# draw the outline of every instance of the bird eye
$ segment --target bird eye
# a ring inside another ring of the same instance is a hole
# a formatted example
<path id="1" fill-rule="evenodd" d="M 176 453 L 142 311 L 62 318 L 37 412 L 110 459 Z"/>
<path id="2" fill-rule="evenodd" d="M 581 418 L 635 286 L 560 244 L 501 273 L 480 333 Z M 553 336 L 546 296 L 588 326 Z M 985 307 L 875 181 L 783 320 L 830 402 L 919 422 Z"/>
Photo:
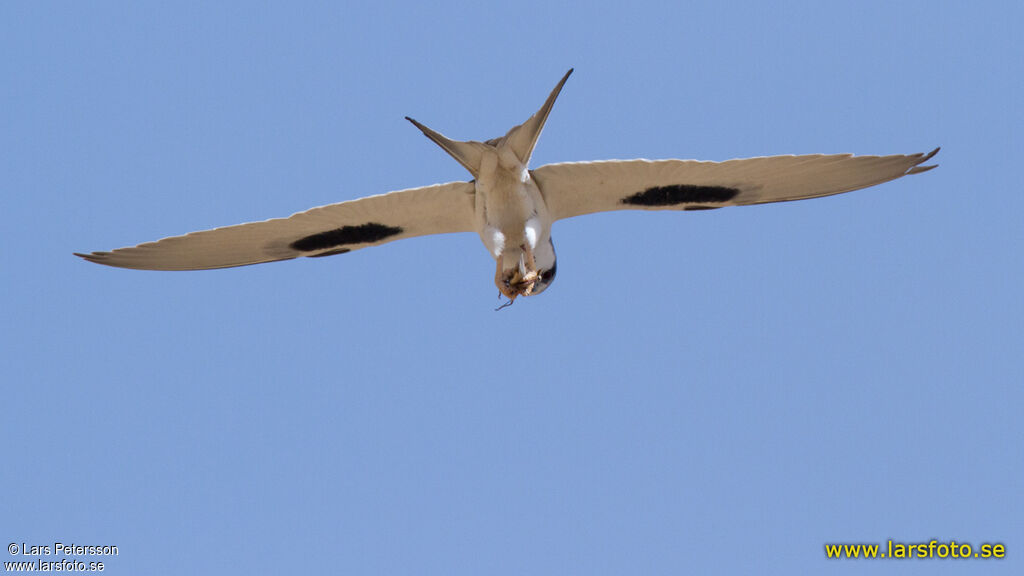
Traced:
<path id="1" fill-rule="evenodd" d="M 551 268 L 540 271 L 540 277 L 533 290 L 534 295 L 538 294 L 543 291 L 554 281 L 557 270 L 557 264 Z"/>

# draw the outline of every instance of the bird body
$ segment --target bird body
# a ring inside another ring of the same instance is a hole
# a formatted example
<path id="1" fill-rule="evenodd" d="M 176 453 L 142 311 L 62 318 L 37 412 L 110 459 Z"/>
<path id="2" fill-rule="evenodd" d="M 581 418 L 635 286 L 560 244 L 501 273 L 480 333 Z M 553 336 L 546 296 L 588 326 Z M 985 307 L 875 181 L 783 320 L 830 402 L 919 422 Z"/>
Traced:
<path id="1" fill-rule="evenodd" d="M 520 290 L 512 288 L 523 278 L 539 273 L 534 255 L 539 243 L 549 242 L 552 220 L 540 191 L 526 167 L 507 145 L 499 144 L 495 151 L 488 150 L 484 154 L 480 173 L 475 181 L 476 199 L 476 222 L 482 241 L 497 263 L 496 282 L 502 294 L 514 300 Z"/>
<path id="2" fill-rule="evenodd" d="M 551 92 L 542 107 L 524 123 L 514 127 L 504 136 L 484 142 L 471 141 L 461 142 L 451 140 L 408 117 L 425 135 L 450 154 L 474 176 L 475 194 L 475 225 L 485 246 L 495 259 L 497 266 L 495 282 L 501 294 L 513 301 L 518 295 L 531 295 L 543 291 L 554 278 L 555 256 L 550 234 L 553 221 L 543 195 L 527 168 L 534 148 L 553 105 L 572 70 L 570 69 Z"/>
<path id="3" fill-rule="evenodd" d="M 529 160 L 551 109 L 570 73 L 569 69 L 536 113 L 501 137 L 483 142 L 452 140 L 414 120 L 406 118 L 468 170 L 475 177 L 469 182 L 453 182 L 394 192 L 314 208 L 288 217 L 202 231 L 106 252 L 75 254 L 92 262 L 123 268 L 162 270 L 191 270 L 221 268 L 296 258 L 335 255 L 396 240 L 429 234 L 476 231 L 496 263 L 495 285 L 508 300 L 539 294 L 553 282 L 558 267 L 550 229 L 556 220 L 598 212 L 618 210 L 699 210 L 821 197 L 868 187 L 936 167 L 921 165 L 938 152 L 885 156 L 819 155 L 761 157 L 714 162 L 687 160 L 619 160 L 549 164 L 530 171 Z"/>

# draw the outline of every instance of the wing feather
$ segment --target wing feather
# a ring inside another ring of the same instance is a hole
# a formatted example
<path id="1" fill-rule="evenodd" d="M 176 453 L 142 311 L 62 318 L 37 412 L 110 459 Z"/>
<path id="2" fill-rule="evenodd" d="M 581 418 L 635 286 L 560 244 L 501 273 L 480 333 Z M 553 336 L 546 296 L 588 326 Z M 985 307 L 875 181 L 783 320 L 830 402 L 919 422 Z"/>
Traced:
<path id="1" fill-rule="evenodd" d="M 630 209 L 659 210 L 688 210 L 789 201 L 833 195 L 879 184 L 907 175 L 927 171 L 935 166 L 920 166 L 938 152 L 938 148 L 929 153 L 883 156 L 823 155 L 779 156 L 736 159 L 723 162 L 684 160 L 637 160 L 564 163 L 546 165 L 531 171 L 555 220 L 597 212 Z"/>
<path id="2" fill-rule="evenodd" d="M 314 208 L 291 216 L 201 231 L 110 251 L 76 255 L 95 263 L 124 268 L 159 270 L 193 270 L 223 268 L 290 259 L 302 256 L 323 256 L 342 253 L 401 239 L 424 235 L 470 231 L 474 231 L 474 185 L 469 182 L 454 182 L 393 192 Z"/>

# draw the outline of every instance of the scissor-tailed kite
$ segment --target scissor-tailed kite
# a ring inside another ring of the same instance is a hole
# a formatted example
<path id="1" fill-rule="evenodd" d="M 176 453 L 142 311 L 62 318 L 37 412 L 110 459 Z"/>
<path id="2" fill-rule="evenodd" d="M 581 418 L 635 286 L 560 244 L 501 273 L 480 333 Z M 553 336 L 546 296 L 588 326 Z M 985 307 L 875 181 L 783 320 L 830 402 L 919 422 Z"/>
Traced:
<path id="1" fill-rule="evenodd" d="M 815 155 L 759 157 L 718 162 L 687 160 L 619 160 L 549 164 L 530 170 L 527 164 L 554 103 L 571 72 L 567 71 L 538 112 L 502 137 L 486 141 L 453 141 L 410 118 L 406 118 L 468 170 L 475 179 L 404 190 L 314 208 L 288 217 L 206 230 L 106 252 L 76 254 L 92 262 L 123 268 L 159 270 L 190 270 L 224 268 L 296 258 L 335 255 L 411 237 L 433 234 L 476 231 L 496 263 L 495 285 L 508 300 L 542 293 L 556 277 L 556 257 L 550 230 L 556 220 L 598 212 L 618 210 L 699 210 L 821 197 L 864 188 L 936 167 L 921 165 L 938 152 L 883 156 Z"/>

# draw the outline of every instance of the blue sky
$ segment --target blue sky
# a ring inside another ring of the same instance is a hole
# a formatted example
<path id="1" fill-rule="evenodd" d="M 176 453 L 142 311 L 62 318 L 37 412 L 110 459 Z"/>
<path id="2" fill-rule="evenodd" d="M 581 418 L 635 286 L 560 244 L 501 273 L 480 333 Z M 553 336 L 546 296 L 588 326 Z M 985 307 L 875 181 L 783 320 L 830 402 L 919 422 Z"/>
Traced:
<path id="1" fill-rule="evenodd" d="M 5 543 L 118 545 L 107 573 L 581 574 L 794 573 L 1021 573 L 1024 507 L 1024 337 L 1021 142 L 1024 65 L 1019 2 L 953 7 L 928 2 L 788 3 L 610 3 L 571 7 L 548 3 L 148 3 L 8 2 L 0 6 L 0 169 L 2 434 L 8 448 L 0 474 L 0 533 Z M 559 278 L 544 294 L 497 313 L 492 262 L 474 234 L 429 237 L 339 256 L 208 272 L 166 273 L 117 270 L 77 260 L 72 251 L 105 250 L 200 229 L 291 214 L 310 207 L 392 190 L 467 178 L 465 171 L 403 119 L 407 114 L 456 139 L 491 139 L 528 117 L 569 67 L 575 67 L 535 152 L 533 163 L 636 157 L 722 159 L 790 153 L 910 154 L 942 146 L 937 170 L 854 193 L 820 200 L 693 213 L 611 213 L 556 223 Z M 824 543 L 933 540 L 1006 544 L 1006 560 L 829 561 Z"/>

